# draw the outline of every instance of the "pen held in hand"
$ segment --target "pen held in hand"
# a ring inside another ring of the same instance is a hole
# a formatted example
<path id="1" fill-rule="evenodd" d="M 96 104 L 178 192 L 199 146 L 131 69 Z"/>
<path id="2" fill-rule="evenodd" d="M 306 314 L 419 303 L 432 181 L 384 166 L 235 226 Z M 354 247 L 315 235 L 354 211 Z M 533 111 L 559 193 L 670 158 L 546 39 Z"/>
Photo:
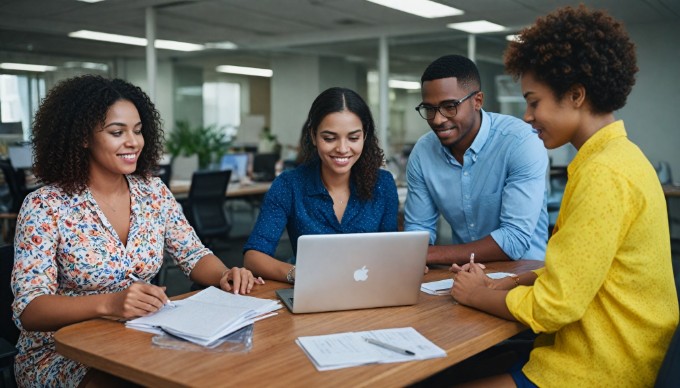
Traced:
<path id="1" fill-rule="evenodd" d="M 369 343 L 395 352 L 401 354 L 410 356 L 414 356 L 415 354 L 414 352 L 389 344 L 376 340 L 372 338 L 366 338 L 365 336 L 364 340 Z"/>
<path id="2" fill-rule="evenodd" d="M 127 276 L 131 279 L 136 282 L 140 282 L 145 284 L 149 284 L 149 283 L 139 278 L 139 277 L 132 273 L 131 273 Z M 165 302 L 165 304 L 170 306 L 172 307 L 176 307 L 174 303 L 170 300 L 168 298 Z"/>

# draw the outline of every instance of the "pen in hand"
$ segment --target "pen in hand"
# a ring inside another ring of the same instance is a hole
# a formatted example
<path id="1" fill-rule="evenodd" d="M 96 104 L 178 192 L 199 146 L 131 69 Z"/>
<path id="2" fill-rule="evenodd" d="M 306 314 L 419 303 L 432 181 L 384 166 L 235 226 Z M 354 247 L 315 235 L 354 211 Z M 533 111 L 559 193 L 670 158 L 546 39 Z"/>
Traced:
<path id="1" fill-rule="evenodd" d="M 372 338 L 364 337 L 364 340 L 369 343 L 395 352 L 401 354 L 410 356 L 414 356 L 415 354 L 414 352 L 380 341 L 376 340 Z"/>
<path id="2" fill-rule="evenodd" d="M 140 282 L 145 284 L 149 284 L 149 283 L 141 279 L 134 274 L 132 273 L 131 273 L 127 276 L 131 279 L 136 282 Z M 176 307 L 174 303 L 171 300 L 167 299 L 164 304 L 168 305 L 172 307 Z"/>
<path id="3" fill-rule="evenodd" d="M 458 264 L 454 263 L 452 265 L 449 269 L 450 272 L 458 272 L 464 270 L 467 272 L 471 272 L 471 265 L 474 264 L 474 253 L 471 253 L 470 260 L 468 267 L 466 269 L 465 265 L 459 266 Z M 486 269 L 485 265 L 481 263 L 476 264 L 482 269 Z"/>

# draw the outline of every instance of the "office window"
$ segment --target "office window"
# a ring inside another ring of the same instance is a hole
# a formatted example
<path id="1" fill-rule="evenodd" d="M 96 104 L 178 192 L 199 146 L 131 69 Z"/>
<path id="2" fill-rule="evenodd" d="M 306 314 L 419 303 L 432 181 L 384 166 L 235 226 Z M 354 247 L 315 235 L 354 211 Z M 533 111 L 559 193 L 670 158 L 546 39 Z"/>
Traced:
<path id="1" fill-rule="evenodd" d="M 22 122 L 23 134 L 26 139 L 30 137 L 31 121 L 39 107 L 40 101 L 46 96 L 44 76 L 34 74 L 26 75 L 18 75 L 0 74 L 0 122 L 5 123 L 11 123 Z"/>
<path id="2" fill-rule="evenodd" d="M 214 125 L 219 128 L 224 128 L 229 137 L 233 136 L 240 123 L 240 84 L 236 83 L 222 82 L 207 82 L 203 84 L 203 109 L 204 111 L 203 118 L 205 126 Z"/>

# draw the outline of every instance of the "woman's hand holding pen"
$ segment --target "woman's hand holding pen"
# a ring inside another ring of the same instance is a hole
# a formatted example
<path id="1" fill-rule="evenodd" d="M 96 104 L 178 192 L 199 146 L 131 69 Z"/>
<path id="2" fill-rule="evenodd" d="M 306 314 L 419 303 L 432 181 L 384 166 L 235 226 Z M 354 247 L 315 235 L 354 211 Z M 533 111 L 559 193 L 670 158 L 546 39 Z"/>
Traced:
<path id="1" fill-rule="evenodd" d="M 220 288 L 226 291 L 232 291 L 233 289 L 234 294 L 246 294 L 250 293 L 254 284 L 265 284 L 264 280 L 260 277 L 255 278 L 251 271 L 244 268 L 233 267 L 225 270 L 222 274 L 220 281 Z"/>
<path id="2" fill-rule="evenodd" d="M 489 287 L 492 280 L 484 273 L 484 265 L 474 263 L 474 254 L 471 254 L 470 263 L 467 263 L 459 269 L 454 277 L 454 283 L 451 290 L 451 294 L 455 300 L 462 304 L 469 305 L 475 289 L 482 287 Z"/>
<path id="3" fill-rule="evenodd" d="M 107 311 L 102 315 L 109 316 L 120 317 L 125 319 L 129 319 L 147 315 L 157 311 L 170 301 L 165 293 L 165 287 L 160 287 L 141 281 L 134 281 L 131 286 L 122 291 L 111 294 L 110 304 L 108 302 Z"/>
<path id="4" fill-rule="evenodd" d="M 473 263 L 474 265 L 474 260 L 475 254 L 471 252 L 470 258 L 470 262 L 466 263 L 461 266 L 455 263 L 449 268 L 449 271 L 452 272 L 457 273 L 462 271 L 464 272 L 468 272 L 470 271 L 470 267 Z M 476 264 L 479 265 L 482 269 L 486 269 L 485 265 L 480 263 Z"/>

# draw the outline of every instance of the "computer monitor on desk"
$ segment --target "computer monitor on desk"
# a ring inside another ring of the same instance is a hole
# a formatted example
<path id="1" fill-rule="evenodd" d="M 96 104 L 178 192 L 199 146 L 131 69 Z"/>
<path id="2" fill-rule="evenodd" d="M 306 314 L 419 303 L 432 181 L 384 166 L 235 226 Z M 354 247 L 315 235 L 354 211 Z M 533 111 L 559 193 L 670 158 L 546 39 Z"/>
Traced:
<path id="1" fill-rule="evenodd" d="M 273 181 L 276 175 L 276 164 L 280 158 L 278 153 L 255 153 L 253 159 L 253 169 L 252 167 L 253 179 L 255 181 Z"/>
<path id="2" fill-rule="evenodd" d="M 241 181 L 245 178 L 247 178 L 248 165 L 249 161 L 249 155 L 246 153 L 240 153 L 236 154 L 228 154 L 223 156 L 221 160 L 220 167 L 221 170 L 232 170 L 230 182 L 237 182 Z"/>
<path id="3" fill-rule="evenodd" d="M 16 145 L 18 146 L 10 145 L 8 148 L 8 155 L 13 167 L 16 169 L 28 169 L 32 168 L 33 162 L 33 150 L 31 144 L 25 144 L 23 145 Z"/>

